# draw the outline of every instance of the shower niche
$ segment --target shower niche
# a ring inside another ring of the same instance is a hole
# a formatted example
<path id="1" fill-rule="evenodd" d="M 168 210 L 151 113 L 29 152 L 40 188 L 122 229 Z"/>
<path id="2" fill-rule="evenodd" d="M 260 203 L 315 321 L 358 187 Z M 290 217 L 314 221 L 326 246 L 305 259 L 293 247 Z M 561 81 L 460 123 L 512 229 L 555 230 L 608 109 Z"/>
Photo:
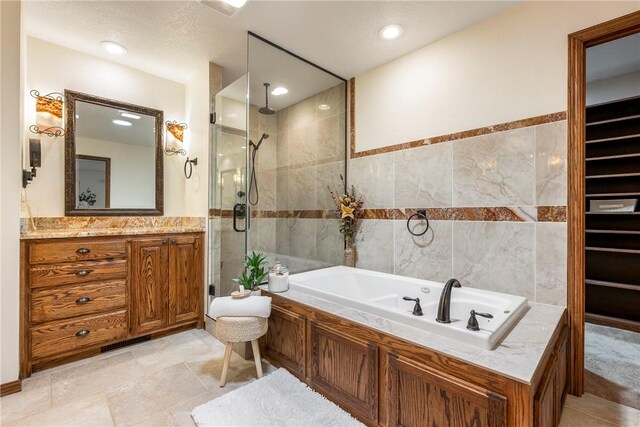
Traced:
<path id="1" fill-rule="evenodd" d="M 328 188 L 341 189 L 340 175 L 346 176 L 346 80 L 254 34 L 248 33 L 247 73 L 218 93 L 215 98 L 216 123 L 211 143 L 210 206 L 209 284 L 215 285 L 215 296 L 227 296 L 238 287 L 235 279 L 242 274 L 245 255 L 254 251 L 264 253 L 272 266 L 278 260 L 294 273 L 341 264 L 344 245 Z"/>

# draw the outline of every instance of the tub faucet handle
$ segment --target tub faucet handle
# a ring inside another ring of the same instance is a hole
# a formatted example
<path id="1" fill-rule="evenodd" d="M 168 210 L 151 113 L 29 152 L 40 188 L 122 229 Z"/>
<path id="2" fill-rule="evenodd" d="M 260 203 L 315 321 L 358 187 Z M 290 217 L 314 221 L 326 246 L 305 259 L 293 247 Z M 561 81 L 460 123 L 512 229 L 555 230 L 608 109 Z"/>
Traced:
<path id="1" fill-rule="evenodd" d="M 480 330 L 478 322 L 475 316 L 479 316 L 491 319 L 491 318 L 495 317 L 489 313 L 481 313 L 474 311 L 476 310 L 471 310 L 470 313 L 470 317 L 468 321 L 467 328 L 468 329 L 474 331 L 478 331 Z"/>
<path id="2" fill-rule="evenodd" d="M 418 298 L 413 298 L 405 296 L 404 298 L 403 296 L 403 300 L 410 301 L 415 301 L 415 305 L 413 309 L 412 314 L 416 316 L 422 316 L 423 314 L 422 309 L 420 303 L 420 299 Z"/>

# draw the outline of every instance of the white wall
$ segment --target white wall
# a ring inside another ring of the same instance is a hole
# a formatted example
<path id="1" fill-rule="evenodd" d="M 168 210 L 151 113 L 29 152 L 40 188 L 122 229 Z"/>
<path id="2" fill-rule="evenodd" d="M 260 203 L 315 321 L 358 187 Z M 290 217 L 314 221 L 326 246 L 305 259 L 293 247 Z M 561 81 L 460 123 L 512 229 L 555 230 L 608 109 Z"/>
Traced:
<path id="1" fill-rule="evenodd" d="M 21 180 L 20 169 L 21 160 L 20 145 L 22 133 L 22 101 L 21 48 L 25 39 L 21 34 L 21 26 L 22 18 L 20 1 L 0 1 L 0 180 L 0 254 L 0 383 L 4 384 L 18 379 L 19 370 L 19 225 Z"/>
<path id="2" fill-rule="evenodd" d="M 26 86 L 24 92 L 25 100 L 24 129 L 35 121 L 35 100 L 29 96 L 29 90 L 36 89 L 42 94 L 53 92 L 61 92 L 68 89 L 157 109 L 164 111 L 164 120 L 185 121 L 185 85 L 169 80 L 37 39 L 28 36 L 26 53 L 27 67 Z M 34 216 L 64 216 L 64 138 L 50 138 L 42 135 L 42 167 L 38 171 L 38 176 L 27 190 L 28 197 Z M 165 216 L 182 216 L 189 210 L 185 205 L 183 165 L 185 160 L 181 156 L 165 157 L 164 162 Z"/>
<path id="3" fill-rule="evenodd" d="M 111 170 L 110 203 L 111 208 L 153 208 L 155 204 L 155 148 L 141 145 L 116 143 L 112 141 L 104 141 L 86 138 L 78 138 L 76 149 L 77 154 L 81 154 L 102 157 L 109 157 Z"/>
<path id="4" fill-rule="evenodd" d="M 566 110 L 567 92 L 567 35 L 579 30 L 640 9 L 639 2 L 593 1 L 572 1 L 568 2 L 526 2 L 389 63 L 356 77 L 356 150 L 360 151 L 561 111 Z"/>
<path id="5" fill-rule="evenodd" d="M 596 104 L 640 95 L 640 72 L 634 72 L 616 76 L 606 79 L 595 80 L 587 84 L 586 101 L 587 105 Z"/>

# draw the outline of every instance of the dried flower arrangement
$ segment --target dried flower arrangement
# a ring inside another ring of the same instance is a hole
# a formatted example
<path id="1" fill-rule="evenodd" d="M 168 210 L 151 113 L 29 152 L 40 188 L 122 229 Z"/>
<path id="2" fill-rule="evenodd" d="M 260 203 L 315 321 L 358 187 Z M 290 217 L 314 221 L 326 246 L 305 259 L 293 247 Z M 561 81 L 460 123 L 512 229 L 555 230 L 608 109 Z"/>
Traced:
<path id="1" fill-rule="evenodd" d="M 362 197 L 357 195 L 354 185 L 348 191 L 343 175 L 340 175 L 341 182 L 343 183 L 343 188 L 347 189 L 342 195 L 329 187 L 329 191 L 336 205 L 336 211 L 341 220 L 340 232 L 344 237 L 348 246 L 353 245 L 356 236 L 360 225 L 360 221 L 362 217 L 364 201 Z"/>

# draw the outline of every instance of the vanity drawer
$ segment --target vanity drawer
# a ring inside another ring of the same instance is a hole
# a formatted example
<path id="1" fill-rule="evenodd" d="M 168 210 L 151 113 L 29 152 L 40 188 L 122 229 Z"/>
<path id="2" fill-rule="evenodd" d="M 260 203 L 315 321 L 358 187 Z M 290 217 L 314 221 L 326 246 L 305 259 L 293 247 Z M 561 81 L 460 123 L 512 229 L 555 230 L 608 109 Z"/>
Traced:
<path id="1" fill-rule="evenodd" d="M 31 267 L 29 270 L 32 288 L 61 285 L 67 285 L 81 283 L 122 279 L 126 279 L 126 259 L 121 260 L 99 261 L 73 263 L 54 265 L 43 265 Z"/>
<path id="2" fill-rule="evenodd" d="M 73 351 L 78 349 L 90 347 L 128 337 L 127 310 L 121 310 L 115 312 L 69 321 L 54 322 L 31 329 L 31 354 L 33 358 L 43 358 L 49 356 Z"/>
<path id="3" fill-rule="evenodd" d="M 84 260 L 93 260 L 111 258 L 121 258 L 125 257 L 127 248 L 126 241 L 122 240 L 78 240 L 76 241 L 52 242 L 33 243 L 29 247 L 29 263 L 34 264 L 81 261 Z"/>
<path id="4" fill-rule="evenodd" d="M 63 319 L 126 307 L 126 283 L 123 279 L 119 281 L 103 282 L 53 288 L 41 289 L 33 292 L 31 299 L 31 322 L 43 322 Z"/>

